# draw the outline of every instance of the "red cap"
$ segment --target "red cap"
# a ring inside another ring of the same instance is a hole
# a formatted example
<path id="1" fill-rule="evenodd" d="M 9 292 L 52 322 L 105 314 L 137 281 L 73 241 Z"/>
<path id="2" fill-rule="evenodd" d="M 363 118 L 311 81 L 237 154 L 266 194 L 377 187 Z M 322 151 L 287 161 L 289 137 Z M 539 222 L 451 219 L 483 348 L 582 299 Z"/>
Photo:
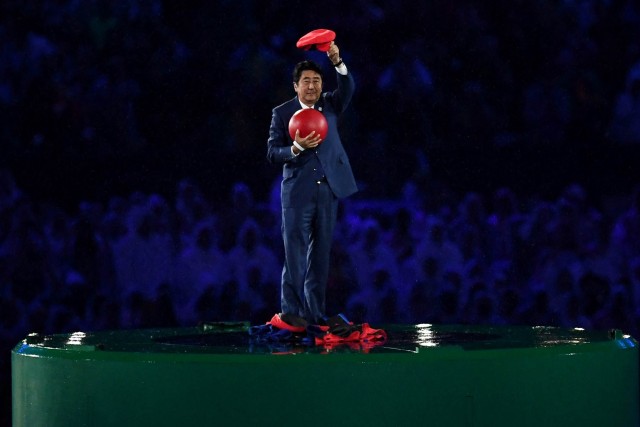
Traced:
<path id="1" fill-rule="evenodd" d="M 308 33 L 303 36 L 297 41 L 296 46 L 297 47 L 304 50 L 309 50 L 314 48 L 320 51 L 327 52 L 329 49 L 332 41 L 335 40 L 335 32 L 327 29 L 317 29 Z"/>

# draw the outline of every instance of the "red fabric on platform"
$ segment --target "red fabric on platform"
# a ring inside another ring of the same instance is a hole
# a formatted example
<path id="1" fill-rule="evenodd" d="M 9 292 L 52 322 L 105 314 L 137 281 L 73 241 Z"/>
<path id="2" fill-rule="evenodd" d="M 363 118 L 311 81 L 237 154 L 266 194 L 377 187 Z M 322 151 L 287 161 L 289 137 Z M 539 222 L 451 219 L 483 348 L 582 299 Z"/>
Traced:
<path id="1" fill-rule="evenodd" d="M 306 331 L 306 327 L 302 326 L 294 326 L 287 323 L 281 318 L 279 312 L 272 317 L 272 319 L 266 323 L 280 329 L 284 329 L 296 333 L 302 333 Z"/>

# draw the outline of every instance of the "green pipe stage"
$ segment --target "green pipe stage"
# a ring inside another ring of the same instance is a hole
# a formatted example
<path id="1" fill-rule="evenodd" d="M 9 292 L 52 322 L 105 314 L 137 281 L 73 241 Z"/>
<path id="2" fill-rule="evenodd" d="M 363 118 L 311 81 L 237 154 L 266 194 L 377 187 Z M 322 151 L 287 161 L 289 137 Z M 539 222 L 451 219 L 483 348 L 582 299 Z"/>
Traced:
<path id="1" fill-rule="evenodd" d="M 638 341 L 620 331 L 591 331 L 543 327 L 504 327 L 441 325 L 386 325 L 387 340 L 376 345 L 354 344 L 333 347 L 253 343 L 248 335 L 249 323 L 219 322 L 189 328 L 110 331 L 28 336 L 12 350 L 12 414 L 14 427 L 137 426 L 415 426 L 639 426 Z"/>

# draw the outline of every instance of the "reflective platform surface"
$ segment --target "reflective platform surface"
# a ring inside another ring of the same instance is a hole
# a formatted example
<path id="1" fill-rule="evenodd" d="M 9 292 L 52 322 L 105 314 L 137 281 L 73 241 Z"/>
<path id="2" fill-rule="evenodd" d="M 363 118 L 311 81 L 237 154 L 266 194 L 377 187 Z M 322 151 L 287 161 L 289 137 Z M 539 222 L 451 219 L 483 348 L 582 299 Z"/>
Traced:
<path id="1" fill-rule="evenodd" d="M 245 322 L 211 322 L 192 328 L 168 329 L 150 329 L 123 331 L 81 332 L 43 336 L 36 334 L 29 335 L 15 350 L 19 353 L 27 352 L 37 354 L 42 350 L 68 350 L 145 353 L 184 353 L 239 354 L 268 353 L 274 349 L 279 355 L 284 348 L 296 353 L 323 353 L 326 349 L 321 346 L 311 346 L 285 343 L 266 345 L 253 342 L 248 334 L 249 324 Z M 573 351 L 587 351 L 589 347 L 570 347 L 581 345 L 604 343 L 635 347 L 635 340 L 618 330 L 604 331 L 587 331 L 583 329 L 565 329 L 550 327 L 493 327 L 487 326 L 418 324 L 414 325 L 385 325 L 384 329 L 390 333 L 386 342 L 372 344 L 363 349 L 353 344 L 344 344 L 330 348 L 337 352 L 381 353 L 403 351 L 416 353 L 436 350 L 458 351 L 539 348 L 560 347 L 558 351 L 567 351 L 567 346 Z"/>
<path id="2" fill-rule="evenodd" d="M 591 331 L 542 327 L 493 327 L 442 325 L 384 325 L 389 339 L 381 343 L 353 343 L 328 346 L 311 346 L 294 343 L 258 343 L 250 339 L 247 322 L 218 322 L 192 328 L 91 332 L 26 337 L 12 352 L 13 405 L 13 426 L 34 426 L 217 425 L 367 425 L 534 426 L 542 425 L 619 426 L 638 426 L 638 343 L 620 331 Z"/>

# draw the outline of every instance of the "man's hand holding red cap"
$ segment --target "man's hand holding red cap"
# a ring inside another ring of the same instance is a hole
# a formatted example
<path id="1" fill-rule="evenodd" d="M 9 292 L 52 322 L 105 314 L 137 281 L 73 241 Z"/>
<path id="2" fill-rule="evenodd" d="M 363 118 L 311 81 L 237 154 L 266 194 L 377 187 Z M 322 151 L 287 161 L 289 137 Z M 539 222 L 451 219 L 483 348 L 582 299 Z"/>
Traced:
<path id="1" fill-rule="evenodd" d="M 327 50 L 327 55 L 334 66 L 338 66 L 342 63 L 342 59 L 340 58 L 339 49 L 337 45 L 332 41 L 328 51 Z"/>

